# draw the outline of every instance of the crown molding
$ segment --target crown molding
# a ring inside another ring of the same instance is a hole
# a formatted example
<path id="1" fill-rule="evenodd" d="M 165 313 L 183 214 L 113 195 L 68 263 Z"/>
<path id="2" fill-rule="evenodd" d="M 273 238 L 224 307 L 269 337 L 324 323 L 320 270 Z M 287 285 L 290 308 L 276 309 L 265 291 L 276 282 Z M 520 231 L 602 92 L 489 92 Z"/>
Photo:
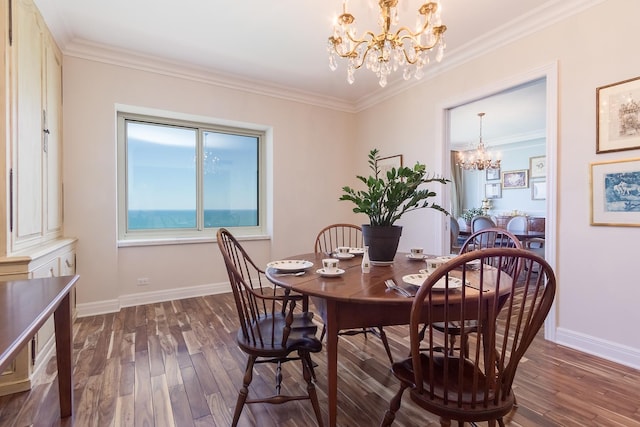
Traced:
<path id="1" fill-rule="evenodd" d="M 350 113 L 357 113 L 406 91 L 424 82 L 472 60 L 570 17 L 607 0 L 550 0 L 526 14 L 458 48 L 447 53 L 443 62 L 431 65 L 423 79 L 408 81 L 398 80 L 354 102 L 327 96 L 318 93 L 303 91 L 265 81 L 246 79 L 214 70 L 191 66 L 185 64 L 73 38 L 65 29 L 64 20 L 60 19 L 58 26 L 63 29 L 62 33 L 61 48 L 64 55 L 99 62 L 196 81 L 227 88 Z"/>
<path id="2" fill-rule="evenodd" d="M 76 39 L 67 43 L 63 49 L 63 54 L 67 56 L 82 59 L 143 71 L 190 80 L 254 94 L 307 104 L 330 109 L 352 113 L 356 112 L 353 103 L 341 99 L 330 97 L 315 93 L 302 91 L 270 82 L 240 78 L 236 76 L 205 68 L 186 65 L 182 63 L 112 47 L 83 40 Z"/>

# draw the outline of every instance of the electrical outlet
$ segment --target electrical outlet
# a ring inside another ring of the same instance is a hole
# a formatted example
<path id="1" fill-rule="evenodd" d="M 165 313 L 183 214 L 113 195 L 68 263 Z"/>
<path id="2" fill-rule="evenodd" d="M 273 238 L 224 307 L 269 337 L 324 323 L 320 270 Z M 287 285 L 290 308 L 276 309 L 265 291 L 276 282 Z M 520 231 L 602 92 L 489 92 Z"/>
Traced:
<path id="1" fill-rule="evenodd" d="M 142 278 L 138 278 L 137 281 L 137 285 L 140 286 L 145 286 L 150 284 L 150 281 L 148 277 L 144 277 Z"/>

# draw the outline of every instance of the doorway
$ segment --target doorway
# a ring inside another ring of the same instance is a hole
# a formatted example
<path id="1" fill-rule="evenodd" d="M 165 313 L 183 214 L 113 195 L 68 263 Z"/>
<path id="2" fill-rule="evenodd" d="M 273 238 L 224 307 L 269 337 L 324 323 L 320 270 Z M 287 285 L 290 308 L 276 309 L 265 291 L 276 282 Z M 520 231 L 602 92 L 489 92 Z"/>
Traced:
<path id="1" fill-rule="evenodd" d="M 509 140 L 503 140 L 491 134 L 485 134 L 483 128 L 483 139 L 490 148 L 503 146 L 505 150 L 518 150 L 518 144 L 524 144 L 524 139 L 529 139 L 529 145 L 537 145 L 532 136 L 538 133 L 538 140 L 544 142 L 542 147 L 533 148 L 540 154 L 519 154 L 527 157 L 526 167 L 506 170 L 527 171 L 527 192 L 509 193 L 515 206 L 527 196 L 534 205 L 534 211 L 543 215 L 545 219 L 545 258 L 552 268 L 556 268 L 556 252 L 557 160 L 557 105 L 558 101 L 557 88 L 557 63 L 553 63 L 522 75 L 500 81 L 467 94 L 463 94 L 441 108 L 443 128 L 439 130 L 444 144 L 442 169 L 452 177 L 456 168 L 460 169 L 448 154 L 459 149 L 469 148 L 469 144 L 477 145 L 479 138 L 479 128 L 478 113 L 486 112 L 485 118 L 489 118 L 489 112 L 477 110 L 484 107 L 481 103 L 500 98 L 507 94 L 517 94 L 518 90 L 541 85 L 544 96 L 543 108 L 544 126 L 528 136 L 523 132 L 519 139 L 514 136 L 519 133 L 511 130 Z M 536 189 L 544 192 L 544 203 L 536 204 L 529 179 L 530 165 L 528 160 L 532 157 L 544 157 L 545 167 L 545 177 L 537 176 L 534 181 Z M 499 180 L 476 177 L 475 187 L 478 195 L 485 195 L 487 190 L 486 183 L 500 183 L 500 189 L 503 190 L 503 168 Z M 545 323 L 545 338 L 555 342 L 555 311 L 552 309 Z M 495 119 L 503 121 L 501 127 L 511 127 L 516 122 L 511 115 L 515 113 L 507 108 Z M 443 251 L 450 247 L 450 224 L 447 218 L 443 228 Z M 459 107 L 462 113 L 466 107 L 469 118 L 465 121 L 456 120 L 455 114 L 450 113 Z M 453 208 L 453 191 L 443 196 L 445 205 Z M 526 114 L 532 114 L 525 103 L 520 108 Z M 458 138 L 455 133 L 463 130 L 462 137 Z M 459 204 L 457 211 L 452 209 L 457 215 L 461 213 Z M 501 166 L 510 167 L 505 159 Z M 515 207 L 511 209 L 525 211 L 525 209 Z"/>

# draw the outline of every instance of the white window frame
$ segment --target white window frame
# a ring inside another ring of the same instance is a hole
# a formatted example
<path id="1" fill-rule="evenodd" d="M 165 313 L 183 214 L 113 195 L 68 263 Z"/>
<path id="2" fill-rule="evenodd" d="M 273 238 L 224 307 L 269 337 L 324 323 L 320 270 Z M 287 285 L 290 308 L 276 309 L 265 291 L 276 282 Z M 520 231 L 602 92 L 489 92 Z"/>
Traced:
<path id="1" fill-rule="evenodd" d="M 118 203 L 117 214 L 118 247 L 210 242 L 215 241 L 218 228 L 205 228 L 198 219 L 195 229 L 127 230 L 127 198 L 127 144 L 125 130 L 125 124 L 128 119 L 162 125 L 171 125 L 196 128 L 199 136 L 201 131 L 209 131 L 256 137 L 258 138 L 258 226 L 238 227 L 224 227 L 231 230 L 235 236 L 242 239 L 255 238 L 267 238 L 267 142 L 269 131 L 264 126 L 247 124 L 232 124 L 200 117 L 196 118 L 176 113 L 149 111 L 140 112 L 130 108 L 121 108 L 116 110 L 117 130 L 117 159 Z M 197 162 L 196 192 L 197 196 L 197 212 L 203 210 L 202 163 Z M 203 150 L 201 138 L 198 136 L 196 151 L 197 157 L 201 158 Z"/>

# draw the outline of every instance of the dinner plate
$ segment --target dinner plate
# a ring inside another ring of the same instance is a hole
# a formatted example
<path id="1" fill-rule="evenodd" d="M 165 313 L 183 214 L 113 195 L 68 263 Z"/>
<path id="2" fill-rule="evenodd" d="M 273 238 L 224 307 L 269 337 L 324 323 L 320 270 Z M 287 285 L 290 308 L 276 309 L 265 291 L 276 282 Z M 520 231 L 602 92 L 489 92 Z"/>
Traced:
<path id="1" fill-rule="evenodd" d="M 326 269 L 323 268 L 316 270 L 316 274 L 317 273 L 324 277 L 337 277 L 343 274 L 344 274 L 345 270 L 341 269 L 338 268 L 335 272 L 329 272 L 324 270 Z"/>
<path id="2" fill-rule="evenodd" d="M 335 258 L 342 259 L 349 259 L 354 258 L 355 255 L 351 253 L 335 253 Z"/>
<path id="3" fill-rule="evenodd" d="M 402 280 L 406 283 L 412 285 L 417 286 L 421 286 L 429 275 L 425 273 L 418 274 L 414 274 L 403 276 Z M 457 289 L 462 287 L 462 280 L 454 277 L 449 277 L 449 290 L 453 289 Z M 433 285 L 432 290 L 445 290 L 446 280 L 445 276 Z"/>
<path id="4" fill-rule="evenodd" d="M 313 266 L 312 262 L 305 260 L 283 260 L 279 261 L 273 261 L 268 263 L 267 266 L 269 268 L 273 268 L 282 271 L 292 272 L 305 270 Z"/>

